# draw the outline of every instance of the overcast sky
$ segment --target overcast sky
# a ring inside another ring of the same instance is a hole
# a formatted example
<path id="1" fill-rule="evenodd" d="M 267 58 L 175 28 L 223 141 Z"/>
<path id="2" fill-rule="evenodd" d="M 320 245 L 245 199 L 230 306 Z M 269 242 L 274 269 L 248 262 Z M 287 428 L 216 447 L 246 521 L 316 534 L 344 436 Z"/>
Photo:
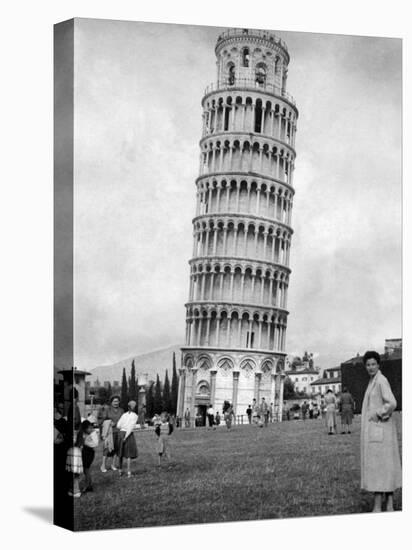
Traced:
<path id="1" fill-rule="evenodd" d="M 205 87 L 216 78 L 214 47 L 221 28 L 90 20 L 76 21 L 75 42 L 75 364 L 79 369 L 113 363 L 126 357 L 185 341 L 185 308 L 189 287 L 189 260 L 192 250 L 192 220 L 195 210 L 195 180 L 198 175 L 201 128 L 201 100 Z M 288 75 L 288 91 L 295 97 L 299 111 L 296 147 L 295 194 L 288 307 L 289 315 L 286 344 L 288 353 L 301 355 L 305 349 L 314 353 L 318 364 L 327 368 L 371 347 L 383 351 L 384 338 L 401 337 L 401 40 L 281 32 L 276 33 L 287 43 L 291 58 Z"/>

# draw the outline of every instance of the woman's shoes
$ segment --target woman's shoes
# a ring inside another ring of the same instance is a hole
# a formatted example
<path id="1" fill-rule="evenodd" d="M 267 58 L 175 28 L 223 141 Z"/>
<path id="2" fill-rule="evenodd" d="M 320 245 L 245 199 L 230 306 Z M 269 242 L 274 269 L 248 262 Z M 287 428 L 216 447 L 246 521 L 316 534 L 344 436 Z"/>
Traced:
<path id="1" fill-rule="evenodd" d="M 113 471 L 117 471 L 119 469 L 112 464 L 111 466 L 111 470 Z"/>
<path id="2" fill-rule="evenodd" d="M 107 469 L 105 467 L 101 466 L 100 469 L 102 473 L 106 473 L 107 471 Z"/>
<path id="3" fill-rule="evenodd" d="M 132 477 L 132 475 L 131 471 L 128 471 L 127 473 L 127 477 L 130 478 Z"/>

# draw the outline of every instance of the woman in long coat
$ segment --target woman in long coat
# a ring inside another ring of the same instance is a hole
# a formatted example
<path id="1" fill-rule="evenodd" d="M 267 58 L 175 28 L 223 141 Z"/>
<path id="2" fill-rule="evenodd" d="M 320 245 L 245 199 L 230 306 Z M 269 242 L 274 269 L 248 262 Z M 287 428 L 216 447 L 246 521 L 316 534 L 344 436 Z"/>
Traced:
<path id="1" fill-rule="evenodd" d="M 351 433 L 349 429 L 352 423 L 354 407 L 354 401 L 352 396 L 345 386 L 344 386 L 339 402 L 339 406 L 341 417 L 342 432 L 347 434 Z"/>
<path id="2" fill-rule="evenodd" d="M 393 493 L 396 488 L 401 487 L 402 476 L 396 428 L 392 415 L 396 407 L 396 401 L 388 381 L 380 371 L 380 356 L 377 352 L 369 351 L 363 356 L 363 362 L 370 376 L 370 380 L 363 399 L 361 423 L 361 488 L 374 493 L 374 512 L 382 511 L 382 500 L 386 495 L 386 511 L 393 511 Z"/>
<path id="3" fill-rule="evenodd" d="M 326 409 L 326 423 L 329 435 L 334 434 L 336 429 L 336 398 L 331 389 L 328 389 L 324 398 Z"/>

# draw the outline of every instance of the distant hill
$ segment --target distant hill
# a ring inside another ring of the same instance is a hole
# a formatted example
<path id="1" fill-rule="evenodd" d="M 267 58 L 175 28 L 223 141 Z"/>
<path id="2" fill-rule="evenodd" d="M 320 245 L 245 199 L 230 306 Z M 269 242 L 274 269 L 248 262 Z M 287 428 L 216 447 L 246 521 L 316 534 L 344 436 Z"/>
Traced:
<path id="1" fill-rule="evenodd" d="M 98 379 L 101 384 L 105 381 L 112 383 L 116 380 L 121 381 L 123 368 L 126 368 L 126 375 L 129 376 L 133 358 L 135 363 L 137 377 L 140 374 L 147 374 L 149 379 L 155 380 L 158 373 L 162 382 L 167 368 L 169 373 L 169 378 L 171 378 L 173 362 L 172 364 L 173 351 L 176 355 L 176 365 L 179 369 L 180 361 L 180 351 L 181 345 L 176 344 L 171 346 L 143 354 L 130 357 L 111 365 L 99 366 L 90 370 L 91 376 L 87 378 L 92 384 Z"/>

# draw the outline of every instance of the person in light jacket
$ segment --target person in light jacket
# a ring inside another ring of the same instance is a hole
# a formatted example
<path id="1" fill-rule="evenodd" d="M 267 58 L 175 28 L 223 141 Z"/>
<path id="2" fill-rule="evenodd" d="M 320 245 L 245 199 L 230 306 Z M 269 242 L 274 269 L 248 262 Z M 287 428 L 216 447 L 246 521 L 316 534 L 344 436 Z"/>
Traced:
<path id="1" fill-rule="evenodd" d="M 396 426 L 391 416 L 397 404 L 389 383 L 387 379 L 380 371 L 380 355 L 374 351 L 367 351 L 362 359 L 370 378 L 370 380 L 364 395 L 361 418 L 361 488 L 374 493 L 374 502 L 373 513 L 382 511 L 383 500 L 386 499 L 386 511 L 393 511 L 393 493 L 396 488 L 401 487 L 402 476 Z"/>

